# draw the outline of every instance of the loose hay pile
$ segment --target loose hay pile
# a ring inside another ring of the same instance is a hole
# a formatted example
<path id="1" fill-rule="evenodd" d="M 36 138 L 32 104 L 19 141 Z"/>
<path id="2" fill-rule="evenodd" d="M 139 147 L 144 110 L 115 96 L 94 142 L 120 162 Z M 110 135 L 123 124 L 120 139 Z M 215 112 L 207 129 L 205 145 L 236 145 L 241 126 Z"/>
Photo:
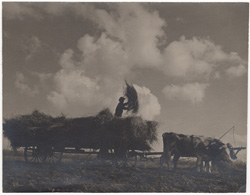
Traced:
<path id="1" fill-rule="evenodd" d="M 150 144 L 157 139 L 157 122 L 144 120 L 140 117 L 131 117 L 121 118 L 113 116 L 109 109 L 104 109 L 95 116 L 88 117 L 76 118 L 54 117 L 35 111 L 29 115 L 23 115 L 17 116 L 11 119 L 6 119 L 3 126 L 4 132 L 4 136 L 10 140 L 12 148 L 15 148 L 29 146 L 42 146 L 46 145 L 56 147 L 95 148 L 93 149 L 106 148 L 111 148 L 119 147 L 122 143 L 127 149 L 142 150 L 151 150 Z"/>
<path id="2" fill-rule="evenodd" d="M 134 87 L 133 85 L 130 85 L 126 82 L 128 81 L 125 81 L 126 87 L 125 91 L 124 92 L 124 96 L 126 96 L 128 100 L 127 105 L 127 109 L 128 111 L 132 111 L 133 113 L 137 113 L 139 109 L 139 105 L 137 92 Z"/>

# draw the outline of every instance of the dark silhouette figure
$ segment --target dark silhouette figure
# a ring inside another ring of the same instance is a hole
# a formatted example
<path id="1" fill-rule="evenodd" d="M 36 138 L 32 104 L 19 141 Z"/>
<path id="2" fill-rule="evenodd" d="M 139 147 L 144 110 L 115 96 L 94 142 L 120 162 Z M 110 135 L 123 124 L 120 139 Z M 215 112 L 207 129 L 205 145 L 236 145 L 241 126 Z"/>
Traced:
<path id="1" fill-rule="evenodd" d="M 123 112 L 123 110 L 127 110 L 127 103 L 124 103 L 125 98 L 124 97 L 120 97 L 119 100 L 119 102 L 116 108 L 115 112 L 115 116 L 117 117 L 121 117 Z"/>
<path id="2" fill-rule="evenodd" d="M 236 158 L 237 160 L 237 155 L 240 150 L 239 148 L 236 153 L 235 151 L 234 153 L 234 149 L 233 146 L 229 143 L 227 143 L 227 146 L 230 152 L 230 155 L 231 159 L 235 160 Z"/>

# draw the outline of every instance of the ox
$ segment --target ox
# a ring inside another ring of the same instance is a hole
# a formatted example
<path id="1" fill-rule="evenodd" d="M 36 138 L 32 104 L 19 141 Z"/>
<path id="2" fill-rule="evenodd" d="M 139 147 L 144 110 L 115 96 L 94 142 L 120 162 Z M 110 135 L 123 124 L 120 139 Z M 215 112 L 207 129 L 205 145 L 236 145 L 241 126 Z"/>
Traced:
<path id="1" fill-rule="evenodd" d="M 217 139 L 208 137 L 209 138 L 204 138 L 203 144 L 205 147 L 201 154 L 202 158 L 202 162 L 203 160 L 205 163 L 205 168 L 208 173 L 210 170 L 210 166 L 209 162 L 213 163 L 212 164 L 212 167 L 215 168 L 219 165 L 220 161 L 231 163 L 230 157 L 234 160 L 234 159 L 238 158 L 236 157 L 236 153 L 232 150 L 231 149 L 231 144 L 228 143 L 226 146 L 224 143 Z M 202 169 L 202 164 L 201 167 Z M 229 155 L 230 152 L 230 156 Z"/>
<path id="2" fill-rule="evenodd" d="M 209 161 L 215 162 L 218 161 L 230 161 L 229 156 L 226 150 L 226 145 L 219 140 L 214 138 L 207 138 L 200 136 L 190 136 L 182 134 L 178 134 L 170 132 L 171 133 L 165 133 L 161 136 L 163 136 L 163 142 L 164 146 L 163 150 L 163 154 L 160 159 L 161 167 L 165 161 L 169 169 L 169 165 L 172 154 L 174 156 L 173 161 L 174 165 L 174 169 L 176 170 L 178 161 L 180 157 L 197 157 L 196 166 L 198 171 L 203 171 L 203 161 L 205 162 L 207 172 L 209 169 Z"/>

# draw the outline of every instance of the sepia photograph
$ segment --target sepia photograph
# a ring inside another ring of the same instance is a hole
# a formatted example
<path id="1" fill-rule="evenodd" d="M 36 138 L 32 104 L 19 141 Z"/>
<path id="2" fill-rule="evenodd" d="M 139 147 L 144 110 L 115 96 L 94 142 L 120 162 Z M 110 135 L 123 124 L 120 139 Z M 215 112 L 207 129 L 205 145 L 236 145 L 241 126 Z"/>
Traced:
<path id="1" fill-rule="evenodd" d="M 248 78 L 249 2 L 73 2 L 20 2 L 2 1 L 2 8 L 2 192 L 39 192 L 126 193 L 191 193 L 224 193 L 247 192 L 247 144 Z"/>

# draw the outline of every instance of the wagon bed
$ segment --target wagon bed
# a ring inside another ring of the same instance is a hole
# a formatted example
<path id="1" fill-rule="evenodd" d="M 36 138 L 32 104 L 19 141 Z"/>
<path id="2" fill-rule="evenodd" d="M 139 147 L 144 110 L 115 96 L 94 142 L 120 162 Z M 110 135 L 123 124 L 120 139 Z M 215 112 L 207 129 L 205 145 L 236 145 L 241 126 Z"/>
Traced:
<path id="1" fill-rule="evenodd" d="M 98 155 L 100 154 L 100 151 L 89 149 L 90 150 L 91 151 L 85 151 L 89 148 L 80 148 L 81 149 L 71 148 L 58 149 L 51 147 L 53 148 L 42 148 L 30 146 L 31 147 L 25 147 L 24 150 L 24 158 L 26 162 L 41 163 L 45 162 L 54 163 L 60 163 L 64 154 L 75 154 Z M 127 152 L 128 158 L 132 158 L 134 160 L 134 164 L 135 164 L 138 156 L 141 158 L 146 158 L 147 156 L 154 155 L 162 155 L 162 152 L 148 152 L 137 150 L 128 150 Z M 106 159 L 112 160 L 116 159 L 116 155 L 113 150 L 109 150 L 107 154 Z"/>

